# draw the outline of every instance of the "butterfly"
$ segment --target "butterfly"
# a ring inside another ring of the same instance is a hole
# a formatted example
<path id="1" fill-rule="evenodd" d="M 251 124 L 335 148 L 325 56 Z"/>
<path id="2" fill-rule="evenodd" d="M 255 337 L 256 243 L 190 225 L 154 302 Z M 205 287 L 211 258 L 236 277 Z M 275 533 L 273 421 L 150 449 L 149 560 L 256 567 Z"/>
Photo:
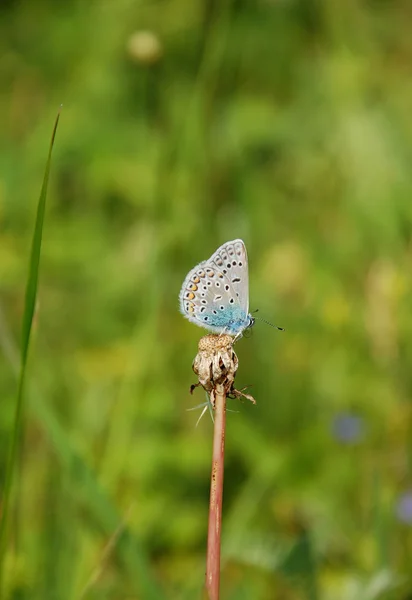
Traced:
<path id="1" fill-rule="evenodd" d="M 241 337 L 243 332 L 254 325 L 255 320 L 249 312 L 249 297 L 248 262 L 245 244 L 241 239 L 227 242 L 219 247 L 209 259 L 200 263 L 189 272 L 184 282 L 179 296 L 181 313 L 190 321 L 215 333 L 221 334 L 226 333 L 237 338 Z"/>

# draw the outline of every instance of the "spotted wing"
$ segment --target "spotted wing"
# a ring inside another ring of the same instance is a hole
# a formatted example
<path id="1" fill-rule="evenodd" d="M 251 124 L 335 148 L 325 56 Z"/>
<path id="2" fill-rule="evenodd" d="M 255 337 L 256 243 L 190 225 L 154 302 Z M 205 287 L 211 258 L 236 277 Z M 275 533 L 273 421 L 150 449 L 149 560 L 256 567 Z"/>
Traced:
<path id="1" fill-rule="evenodd" d="M 241 240 L 229 242 L 220 247 L 209 260 L 204 261 L 191 270 L 185 280 L 180 293 L 180 310 L 189 320 L 214 332 L 219 333 L 227 331 L 235 334 L 238 330 L 243 329 L 247 315 L 248 302 L 247 261 L 246 250 Z M 246 284 L 246 293 L 244 288 Z"/>
<path id="2" fill-rule="evenodd" d="M 249 291 L 248 268 L 248 261 L 246 248 L 244 243 L 241 239 L 237 239 L 224 244 L 214 253 L 209 262 L 214 264 L 228 279 L 235 292 L 237 299 L 242 310 L 247 314 L 249 310 Z"/>

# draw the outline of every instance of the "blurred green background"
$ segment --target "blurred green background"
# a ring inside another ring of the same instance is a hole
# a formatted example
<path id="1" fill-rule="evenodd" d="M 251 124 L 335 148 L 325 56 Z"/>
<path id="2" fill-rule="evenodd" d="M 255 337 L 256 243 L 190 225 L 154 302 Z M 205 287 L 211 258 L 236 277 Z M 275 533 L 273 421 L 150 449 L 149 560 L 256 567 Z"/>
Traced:
<path id="1" fill-rule="evenodd" d="M 412 547 L 412 281 L 412 3 L 408 0 L 134 0 L 1 0 L 0 13 L 0 471 L 3 478 L 15 407 L 16 365 L 31 236 L 51 131 L 58 105 L 64 103 L 54 154 L 43 243 L 39 298 L 28 377 L 26 411 L 5 577 L 8 600 L 97 599 L 150 600 L 199 598 L 204 578 L 212 430 L 209 416 L 195 428 L 198 413 L 186 410 L 204 400 L 203 392 L 188 393 L 195 377 L 190 368 L 202 331 L 178 314 L 178 291 L 188 271 L 226 241 L 241 236 L 249 251 L 251 309 L 287 330 L 281 334 L 261 322 L 238 345 L 238 388 L 249 384 L 258 405 L 232 401 L 228 415 L 223 534 L 222 598 L 230 600 L 410 600 Z"/>

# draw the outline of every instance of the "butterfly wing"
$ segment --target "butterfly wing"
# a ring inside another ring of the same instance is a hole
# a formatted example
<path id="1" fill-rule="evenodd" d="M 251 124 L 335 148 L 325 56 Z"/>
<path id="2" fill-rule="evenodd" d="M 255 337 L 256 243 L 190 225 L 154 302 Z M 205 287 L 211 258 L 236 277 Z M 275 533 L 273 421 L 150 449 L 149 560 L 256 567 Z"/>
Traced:
<path id="1" fill-rule="evenodd" d="M 240 239 L 236 239 L 222 245 L 213 255 L 210 260 L 228 279 L 236 294 L 241 309 L 247 314 L 249 310 L 249 291 L 248 268 L 248 261 L 246 248 L 244 242 Z"/>
<path id="2" fill-rule="evenodd" d="M 216 333 L 226 332 L 235 335 L 243 330 L 248 325 L 248 272 L 246 248 L 241 240 L 234 240 L 223 245 L 214 253 L 210 259 L 201 263 L 189 272 L 183 284 L 180 294 L 180 310 L 191 321 Z"/>

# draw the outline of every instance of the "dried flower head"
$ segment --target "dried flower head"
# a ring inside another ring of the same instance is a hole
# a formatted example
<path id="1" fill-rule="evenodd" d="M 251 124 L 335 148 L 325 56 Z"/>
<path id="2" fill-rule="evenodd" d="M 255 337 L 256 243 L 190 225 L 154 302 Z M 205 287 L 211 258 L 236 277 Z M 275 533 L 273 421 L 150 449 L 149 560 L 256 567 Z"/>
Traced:
<path id="1" fill-rule="evenodd" d="M 210 396 L 210 401 L 214 409 L 215 405 L 215 399 L 216 393 L 222 393 L 226 396 L 238 398 L 244 397 L 254 403 L 254 399 L 249 395 L 235 389 L 234 386 L 234 381 L 238 367 L 238 358 L 233 348 L 234 338 L 227 334 L 219 335 L 210 334 L 201 338 L 198 345 L 198 353 L 195 358 L 193 364 L 193 370 L 197 374 L 199 383 L 192 386 L 192 390 L 200 384 Z"/>

